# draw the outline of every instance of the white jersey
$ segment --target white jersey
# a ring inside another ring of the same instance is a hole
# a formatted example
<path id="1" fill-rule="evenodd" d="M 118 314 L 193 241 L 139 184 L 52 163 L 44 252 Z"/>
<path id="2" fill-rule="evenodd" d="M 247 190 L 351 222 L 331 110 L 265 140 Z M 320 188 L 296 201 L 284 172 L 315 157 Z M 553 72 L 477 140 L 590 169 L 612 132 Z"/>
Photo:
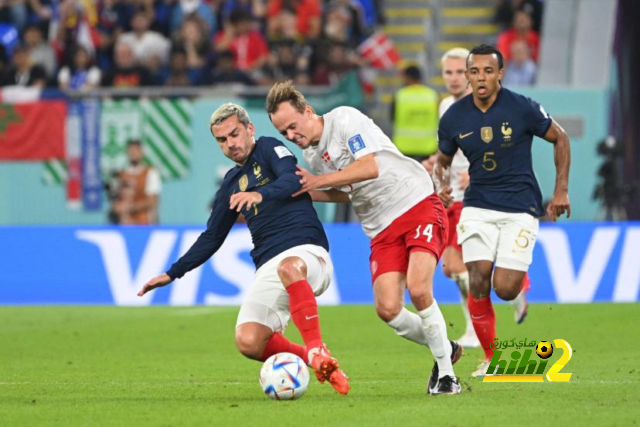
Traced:
<path id="1" fill-rule="evenodd" d="M 461 188 L 461 183 L 460 174 L 468 171 L 470 164 L 469 162 L 460 149 L 459 148 L 454 156 L 450 169 L 450 185 L 453 191 L 452 194 L 454 202 L 462 202 L 464 195 L 464 189 Z M 439 117 L 441 118 L 448 109 L 455 101 L 454 96 L 449 96 L 442 100 L 439 106 Z"/>
<path id="2" fill-rule="evenodd" d="M 323 116 L 324 122 L 324 129 L 318 145 L 309 147 L 303 151 L 304 158 L 314 173 L 319 174 L 331 173 L 344 169 L 357 160 L 371 153 L 375 153 L 379 174 L 378 178 L 336 188 L 348 194 L 355 211 L 361 221 L 364 232 L 372 239 L 396 219 L 434 192 L 433 183 L 423 166 L 416 161 L 403 155 L 391 141 L 371 119 L 354 108 L 348 107 L 338 107 Z"/>

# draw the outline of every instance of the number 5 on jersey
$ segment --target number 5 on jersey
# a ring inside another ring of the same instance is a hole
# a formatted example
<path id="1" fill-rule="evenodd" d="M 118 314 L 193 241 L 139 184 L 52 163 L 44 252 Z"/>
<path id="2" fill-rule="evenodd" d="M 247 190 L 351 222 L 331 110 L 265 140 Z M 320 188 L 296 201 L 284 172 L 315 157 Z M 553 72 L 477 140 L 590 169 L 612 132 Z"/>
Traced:
<path id="1" fill-rule="evenodd" d="M 422 235 L 426 236 L 426 240 L 429 244 L 431 242 L 433 235 L 433 225 L 434 224 L 431 223 L 427 224 L 422 232 Z M 414 238 L 414 239 L 418 239 L 419 238 L 421 234 L 420 230 L 421 230 L 422 225 L 419 225 L 416 230 L 416 234 Z"/>

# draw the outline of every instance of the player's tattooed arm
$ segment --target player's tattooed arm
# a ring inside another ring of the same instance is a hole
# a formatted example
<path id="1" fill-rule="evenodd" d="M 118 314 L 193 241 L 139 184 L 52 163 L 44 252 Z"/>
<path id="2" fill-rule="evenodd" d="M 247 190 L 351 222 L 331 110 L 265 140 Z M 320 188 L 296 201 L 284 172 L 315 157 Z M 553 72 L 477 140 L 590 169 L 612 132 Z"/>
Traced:
<path id="1" fill-rule="evenodd" d="M 450 167 L 454 157 L 445 154 L 439 150 L 437 154 L 437 158 L 434 171 L 434 180 L 437 186 L 438 195 L 445 207 L 449 207 L 453 201 L 452 191 L 453 191 L 450 185 Z"/>
<path id="2" fill-rule="evenodd" d="M 554 221 L 561 215 L 566 212 L 567 218 L 569 218 L 571 211 L 568 193 L 568 180 L 571 157 L 569 137 L 561 126 L 557 122 L 553 121 L 549 129 L 544 137 L 545 140 L 554 144 L 554 160 L 556 168 L 556 179 L 554 193 L 552 199 L 547 208 L 547 214 Z"/>
<path id="3" fill-rule="evenodd" d="M 320 202 L 348 203 L 350 202 L 348 194 L 333 188 L 328 190 L 315 190 L 309 191 L 310 196 L 311 196 L 313 201 Z"/>

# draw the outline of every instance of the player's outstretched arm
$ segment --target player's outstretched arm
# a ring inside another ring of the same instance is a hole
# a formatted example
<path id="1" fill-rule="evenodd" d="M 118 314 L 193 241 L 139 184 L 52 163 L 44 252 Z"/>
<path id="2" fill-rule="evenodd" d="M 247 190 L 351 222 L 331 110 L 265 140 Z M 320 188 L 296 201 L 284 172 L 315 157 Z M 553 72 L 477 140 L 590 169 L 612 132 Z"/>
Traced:
<path id="1" fill-rule="evenodd" d="M 328 190 L 313 190 L 309 192 L 310 195 L 313 201 L 320 202 L 347 203 L 351 202 L 350 201 L 348 194 L 333 188 Z"/>
<path id="2" fill-rule="evenodd" d="M 547 208 L 547 214 L 554 222 L 561 215 L 566 212 L 569 219 L 571 211 L 568 193 L 568 180 L 571 158 L 569 137 L 561 126 L 557 122 L 553 121 L 544 138 L 546 140 L 554 144 L 554 160 L 556 168 L 556 179 L 553 197 Z"/>
<path id="3" fill-rule="evenodd" d="M 157 276 L 145 283 L 138 293 L 137 295 L 141 297 L 150 291 L 159 287 L 165 286 L 173 281 L 165 272 L 164 274 Z"/>
<path id="4" fill-rule="evenodd" d="M 445 154 L 438 150 L 434 173 L 435 181 L 438 191 L 438 195 L 445 207 L 449 207 L 453 203 L 452 189 L 450 186 L 450 167 L 454 157 Z"/>
<path id="5" fill-rule="evenodd" d="M 368 180 L 377 178 L 379 174 L 375 153 L 371 153 L 360 158 L 345 168 L 337 172 L 320 175 L 314 175 L 304 168 L 298 165 L 298 172 L 295 173 L 300 177 L 300 183 L 302 187 L 294 196 L 320 188 L 344 186 Z"/>

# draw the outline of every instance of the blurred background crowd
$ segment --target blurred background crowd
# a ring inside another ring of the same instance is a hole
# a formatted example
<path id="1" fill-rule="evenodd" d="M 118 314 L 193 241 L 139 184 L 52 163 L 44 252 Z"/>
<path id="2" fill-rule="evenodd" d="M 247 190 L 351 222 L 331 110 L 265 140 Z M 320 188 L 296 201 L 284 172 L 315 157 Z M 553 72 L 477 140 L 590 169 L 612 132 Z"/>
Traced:
<path id="1" fill-rule="evenodd" d="M 271 85 L 274 81 L 293 79 L 298 85 L 327 85 L 335 83 L 345 72 L 369 65 L 357 47 L 386 23 L 383 0 L 54 0 L 0 0 L 0 85 L 55 87 L 63 89 L 89 89 L 97 87 L 182 86 L 210 86 L 233 83 L 248 85 Z M 494 20 L 501 30 L 495 42 L 508 60 L 505 83 L 528 85 L 535 83 L 543 7 L 540 0 L 499 0 L 495 2 Z"/>

